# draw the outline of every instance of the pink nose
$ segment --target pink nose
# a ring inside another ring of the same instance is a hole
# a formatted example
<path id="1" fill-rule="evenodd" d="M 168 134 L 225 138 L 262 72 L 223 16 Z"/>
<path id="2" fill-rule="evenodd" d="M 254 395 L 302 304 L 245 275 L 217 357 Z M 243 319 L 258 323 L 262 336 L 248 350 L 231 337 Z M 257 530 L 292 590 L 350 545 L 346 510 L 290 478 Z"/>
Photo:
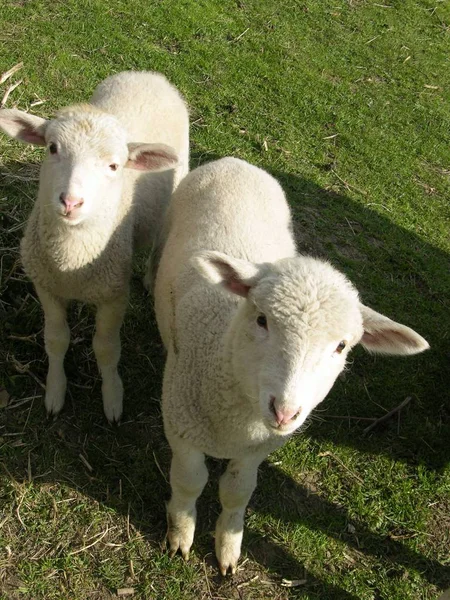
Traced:
<path id="1" fill-rule="evenodd" d="M 74 209 L 80 207 L 84 202 L 83 198 L 75 197 L 65 193 L 61 193 L 59 198 L 61 203 L 65 206 L 65 214 L 69 213 Z"/>
<path id="2" fill-rule="evenodd" d="M 270 408 L 274 415 L 277 422 L 279 426 L 286 424 L 298 416 L 302 409 L 292 410 L 283 410 L 278 408 L 276 399 L 274 396 L 270 396 Z"/>

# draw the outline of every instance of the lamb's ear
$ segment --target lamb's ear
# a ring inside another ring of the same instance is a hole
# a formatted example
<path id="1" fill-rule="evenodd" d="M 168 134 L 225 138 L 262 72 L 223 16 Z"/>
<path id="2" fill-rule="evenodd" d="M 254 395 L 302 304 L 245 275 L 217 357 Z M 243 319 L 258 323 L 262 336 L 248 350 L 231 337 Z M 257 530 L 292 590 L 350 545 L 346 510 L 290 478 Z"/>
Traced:
<path id="1" fill-rule="evenodd" d="M 428 342 L 421 336 L 409 327 L 393 321 L 381 314 L 361 304 L 360 303 L 361 316 L 362 314 L 364 332 L 360 342 L 368 351 L 394 355 L 412 355 L 423 351 L 429 348 Z"/>
<path id="2" fill-rule="evenodd" d="M 259 274 L 259 268 L 256 264 L 239 259 L 234 258 L 219 252 L 209 251 L 200 253 L 192 258 L 192 262 L 198 270 L 210 283 L 222 285 L 226 290 L 243 297 L 247 297 L 251 288 L 257 281 Z"/>
<path id="3" fill-rule="evenodd" d="M 163 171 L 175 168 L 178 164 L 178 156 L 173 148 L 165 144 L 149 143 L 128 143 L 128 149 L 129 153 L 128 160 L 124 167 L 140 170 L 149 171 Z"/>
<path id="4" fill-rule="evenodd" d="M 4 109 L 0 111 L 0 129 L 10 136 L 18 140 L 31 144 L 42 146 L 46 146 L 45 135 L 45 129 L 49 121 L 43 118 L 36 116 L 14 109 Z"/>

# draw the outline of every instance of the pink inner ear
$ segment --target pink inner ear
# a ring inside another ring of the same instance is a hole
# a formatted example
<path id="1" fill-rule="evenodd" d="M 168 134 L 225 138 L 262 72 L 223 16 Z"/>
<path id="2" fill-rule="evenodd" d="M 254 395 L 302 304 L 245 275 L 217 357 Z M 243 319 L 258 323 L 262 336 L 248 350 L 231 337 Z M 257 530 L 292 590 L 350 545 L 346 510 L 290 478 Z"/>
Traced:
<path id="1" fill-rule="evenodd" d="M 162 155 L 151 152 L 143 152 L 138 155 L 135 159 L 135 163 L 138 168 L 143 169 L 147 169 L 152 168 L 159 167 L 165 157 Z"/>
<path id="2" fill-rule="evenodd" d="M 366 331 L 363 334 L 362 338 L 362 342 L 369 344 L 372 346 L 382 346 L 388 343 L 394 343 L 407 344 L 414 345 L 414 341 L 405 336 L 403 332 L 392 328 L 375 331 L 371 333 Z"/>
<path id="3" fill-rule="evenodd" d="M 20 137 L 22 140 L 31 144 L 40 145 L 45 145 L 45 140 L 44 136 L 40 135 L 35 129 L 28 128 L 21 130 Z"/>
<path id="4" fill-rule="evenodd" d="M 21 140 L 28 143 L 36 145 L 40 145 L 45 146 L 46 144 L 44 135 L 40 132 L 28 122 L 19 118 L 15 118 L 13 122 L 17 124 L 17 137 Z"/>
<path id="5" fill-rule="evenodd" d="M 243 297 L 247 297 L 249 292 L 251 288 L 251 286 L 246 285 L 243 283 L 234 279 L 231 279 L 226 282 L 226 287 L 232 292 Z"/>
<path id="6" fill-rule="evenodd" d="M 177 163 L 177 157 L 174 155 L 163 151 L 151 150 L 138 152 L 128 160 L 126 166 L 129 168 L 133 168 L 139 170 L 144 170 L 153 171 L 171 169 L 175 167 Z"/>

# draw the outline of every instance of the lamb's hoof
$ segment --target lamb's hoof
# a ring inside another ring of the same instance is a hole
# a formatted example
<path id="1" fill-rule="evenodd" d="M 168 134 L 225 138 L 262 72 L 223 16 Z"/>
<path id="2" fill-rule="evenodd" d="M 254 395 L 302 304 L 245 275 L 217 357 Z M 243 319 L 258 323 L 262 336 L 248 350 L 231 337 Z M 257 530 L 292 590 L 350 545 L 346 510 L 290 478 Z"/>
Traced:
<path id="1" fill-rule="evenodd" d="M 59 415 L 59 411 L 58 413 L 54 413 L 47 411 L 46 410 L 47 420 L 48 421 L 50 421 L 55 422 L 57 419 Z"/>
<path id="2" fill-rule="evenodd" d="M 123 388 L 122 383 L 119 377 L 113 382 L 104 382 L 102 387 L 103 403 L 104 413 L 107 419 L 110 424 L 119 424 L 122 416 L 123 406 Z"/>
<path id="3" fill-rule="evenodd" d="M 240 542 L 241 536 L 237 536 L 237 538 L 226 536 L 219 533 L 216 538 L 216 555 L 221 575 L 226 576 L 229 570 L 232 576 L 236 573 L 238 563 L 240 556 L 241 543 Z"/>
<path id="4" fill-rule="evenodd" d="M 171 548 L 169 554 L 170 558 L 172 558 L 177 554 L 178 550 L 180 550 L 182 558 L 187 562 L 189 560 L 190 556 L 190 551 L 188 550 L 183 552 L 181 549 L 182 548 Z"/>
<path id="5" fill-rule="evenodd" d="M 61 411 L 64 405 L 65 395 L 57 394 L 49 394 L 47 391 L 44 402 L 48 419 L 53 418 L 54 421 Z"/>
<path id="6" fill-rule="evenodd" d="M 225 577 L 227 574 L 229 569 L 232 576 L 235 574 L 237 569 L 237 564 L 230 565 L 226 565 L 219 563 L 219 569 L 222 576 Z"/>
<path id="7" fill-rule="evenodd" d="M 105 408 L 104 412 L 109 424 L 112 426 L 119 426 L 121 422 L 122 412 L 122 410 L 116 412 L 107 411 Z"/>
<path id="8" fill-rule="evenodd" d="M 166 541 L 166 547 L 168 544 L 169 550 L 169 555 L 171 559 L 180 551 L 182 558 L 186 561 L 188 561 L 190 557 L 190 549 L 192 542 L 185 540 L 180 532 L 174 531 L 169 530 L 167 534 Z"/>
<path id="9" fill-rule="evenodd" d="M 176 555 L 179 550 L 180 552 L 182 557 L 186 562 L 189 560 L 190 556 L 190 549 L 184 547 L 184 548 L 177 542 L 170 542 L 170 547 L 169 554 L 170 558 L 172 558 Z"/>
<path id="10" fill-rule="evenodd" d="M 117 416 L 113 414 L 112 416 L 108 416 L 108 415 L 105 410 L 104 412 L 110 426 L 116 428 L 120 426 L 121 425 L 122 411 L 119 412 Z"/>

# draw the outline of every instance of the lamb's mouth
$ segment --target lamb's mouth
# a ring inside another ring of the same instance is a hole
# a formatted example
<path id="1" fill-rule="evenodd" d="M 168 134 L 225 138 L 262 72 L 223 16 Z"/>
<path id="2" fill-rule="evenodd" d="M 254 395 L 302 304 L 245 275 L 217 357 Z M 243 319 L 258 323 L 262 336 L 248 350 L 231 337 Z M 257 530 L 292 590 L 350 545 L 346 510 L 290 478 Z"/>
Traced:
<path id="1" fill-rule="evenodd" d="M 277 421 L 270 417 L 269 423 L 270 427 L 280 434 L 285 434 L 286 432 L 290 432 L 292 428 L 292 424 L 296 422 L 300 416 L 302 409 L 300 408 L 290 420 L 286 423 L 281 423 L 275 422 Z"/>
<path id="2" fill-rule="evenodd" d="M 76 207 L 71 211 L 66 213 L 60 213 L 61 218 L 65 221 L 73 224 L 78 220 L 79 220 L 82 215 L 79 214 L 79 212 Z"/>

